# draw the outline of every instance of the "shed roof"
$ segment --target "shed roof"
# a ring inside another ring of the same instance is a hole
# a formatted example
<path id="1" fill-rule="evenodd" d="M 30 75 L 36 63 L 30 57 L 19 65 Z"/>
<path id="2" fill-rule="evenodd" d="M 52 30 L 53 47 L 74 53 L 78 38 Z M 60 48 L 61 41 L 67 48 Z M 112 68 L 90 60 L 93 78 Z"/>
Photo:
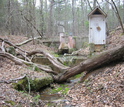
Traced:
<path id="1" fill-rule="evenodd" d="M 105 15 L 103 16 L 107 17 L 107 15 L 100 7 L 96 7 L 88 14 L 88 18 L 93 15 Z"/>

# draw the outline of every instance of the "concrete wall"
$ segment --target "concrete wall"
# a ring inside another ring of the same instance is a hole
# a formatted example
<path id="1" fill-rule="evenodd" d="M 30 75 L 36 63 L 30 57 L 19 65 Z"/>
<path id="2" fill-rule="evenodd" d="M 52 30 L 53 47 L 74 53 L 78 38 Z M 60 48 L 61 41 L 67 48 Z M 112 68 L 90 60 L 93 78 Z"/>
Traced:
<path id="1" fill-rule="evenodd" d="M 75 37 L 75 39 L 76 49 L 80 49 L 81 48 L 87 43 L 88 43 L 88 37 Z"/>

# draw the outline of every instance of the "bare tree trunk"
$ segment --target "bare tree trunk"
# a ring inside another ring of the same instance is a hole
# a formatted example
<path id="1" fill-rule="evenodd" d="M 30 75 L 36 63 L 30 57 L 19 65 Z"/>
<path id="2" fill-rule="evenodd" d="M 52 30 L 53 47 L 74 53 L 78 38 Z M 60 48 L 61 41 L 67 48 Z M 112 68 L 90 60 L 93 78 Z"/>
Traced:
<path id="1" fill-rule="evenodd" d="M 98 1 L 96 0 L 98 6 L 100 7 L 100 5 Z"/>
<path id="2" fill-rule="evenodd" d="M 112 8 L 114 11 L 117 17 L 122 29 L 123 34 L 124 32 L 124 28 L 121 18 L 119 14 L 119 12 L 115 3 L 113 0 L 110 0 L 113 2 L 111 3 L 107 0 L 106 0 L 112 7 Z"/>
<path id="3" fill-rule="evenodd" d="M 40 0 L 40 16 L 41 14 L 40 23 L 41 21 L 40 26 L 41 30 L 41 34 L 44 35 L 44 31 L 45 27 L 44 25 L 44 21 L 43 8 L 43 0 Z"/>
<path id="4" fill-rule="evenodd" d="M 115 8 L 116 14 L 120 23 L 123 33 L 124 33 L 124 28 L 121 18 L 119 14 L 119 12 L 115 3 L 113 0 L 111 0 Z"/>
<path id="5" fill-rule="evenodd" d="M 46 37 L 49 33 L 47 32 L 49 32 L 48 28 L 49 28 L 48 24 L 49 22 L 49 18 L 48 13 L 49 15 L 48 10 L 48 0 L 45 0 L 45 4 L 44 9 L 46 16 L 44 16 L 44 20 L 45 30 Z"/>
<path id="6" fill-rule="evenodd" d="M 32 35 L 31 35 L 33 39 L 33 44 L 35 44 L 34 35 L 35 37 L 36 33 L 35 31 L 37 30 L 33 28 L 35 27 L 34 26 L 35 26 L 36 29 L 36 22 L 35 12 L 35 8 L 36 2 L 37 1 L 33 0 L 31 4 L 30 5 L 30 14 L 31 20 L 33 24 L 33 26 L 31 24 L 32 31 Z"/>
<path id="7" fill-rule="evenodd" d="M 55 5 L 55 1 L 54 0 L 50 0 L 50 7 L 49 20 L 49 27 L 48 25 L 49 31 L 49 35 L 53 36 L 53 6 Z"/>
<path id="8" fill-rule="evenodd" d="M 124 11 L 123 13 L 123 24 L 124 22 Z M 123 12 L 124 10 L 124 0 L 123 1 Z"/>
<path id="9" fill-rule="evenodd" d="M 93 3 L 93 8 L 97 7 L 96 6 L 97 0 L 94 0 Z"/>
<path id="10" fill-rule="evenodd" d="M 93 10 L 90 4 L 89 0 L 87 0 L 87 2 L 91 10 Z"/>
<path id="11" fill-rule="evenodd" d="M 8 3 L 8 13 L 9 17 L 7 27 L 8 25 L 9 34 L 10 36 L 11 32 L 11 15 L 10 17 L 11 13 L 11 1 L 9 0 Z"/>
<path id="12" fill-rule="evenodd" d="M 21 14 L 27 22 L 28 23 L 34 28 L 39 35 L 39 37 L 40 35 L 42 39 L 43 36 L 33 23 L 25 16 L 24 17 L 21 11 Z"/>
<path id="13" fill-rule="evenodd" d="M 75 28 L 76 30 L 75 23 L 76 25 L 75 12 L 75 0 L 72 0 L 72 15 L 73 19 L 72 28 L 73 36 L 76 36 L 76 31 Z"/>

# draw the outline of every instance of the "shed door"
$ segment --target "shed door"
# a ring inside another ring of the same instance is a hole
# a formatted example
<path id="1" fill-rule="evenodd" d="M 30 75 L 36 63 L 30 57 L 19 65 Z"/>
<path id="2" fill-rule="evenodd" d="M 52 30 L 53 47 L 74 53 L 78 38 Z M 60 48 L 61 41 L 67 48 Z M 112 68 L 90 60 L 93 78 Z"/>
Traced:
<path id="1" fill-rule="evenodd" d="M 90 33 L 89 37 L 90 35 L 89 40 L 90 38 L 90 43 L 99 44 L 105 44 L 106 42 L 106 37 L 105 22 L 105 18 L 100 16 L 98 17 L 99 16 L 95 17 L 94 17 L 90 19 L 90 32 L 88 33 Z"/>

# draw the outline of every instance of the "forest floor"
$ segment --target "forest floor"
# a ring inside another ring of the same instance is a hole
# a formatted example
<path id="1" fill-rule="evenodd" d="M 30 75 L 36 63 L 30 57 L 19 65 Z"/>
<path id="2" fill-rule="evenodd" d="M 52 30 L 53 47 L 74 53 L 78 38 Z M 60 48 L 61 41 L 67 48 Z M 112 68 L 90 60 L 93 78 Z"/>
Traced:
<path id="1" fill-rule="evenodd" d="M 97 70 L 91 75 L 82 83 L 77 82 L 70 86 L 67 95 L 65 95 L 64 100 L 65 106 L 62 104 L 57 103 L 56 106 L 52 106 L 54 107 L 124 107 L 124 62 L 122 59 L 122 62 L 114 62 L 111 64 L 105 67 L 101 68 Z M 18 91 L 12 88 L 12 84 L 0 83 L 0 107 L 14 107 L 12 106 L 21 107 L 52 107 L 47 105 L 46 102 L 38 98 L 38 94 L 34 96 L 31 95 L 27 93 L 20 91 Z M 25 66 L 15 65 L 15 63 L 3 57 L 0 57 L 0 81 L 5 80 L 9 80 L 21 77 L 22 76 L 27 73 L 32 74 L 35 72 Z M 121 35 L 121 30 L 118 30 L 111 32 L 107 39 L 108 44 L 106 49 L 109 49 L 117 46 L 121 44 L 124 44 L 124 35 Z M 40 44 L 33 45 L 32 41 L 26 45 L 21 46 L 21 48 L 28 51 L 44 49 L 49 51 L 53 51 L 54 49 L 55 48 L 45 46 Z M 14 43 L 19 43 L 27 39 L 26 37 L 18 36 L 4 36 L 0 35 L 1 38 L 5 38 Z"/>

